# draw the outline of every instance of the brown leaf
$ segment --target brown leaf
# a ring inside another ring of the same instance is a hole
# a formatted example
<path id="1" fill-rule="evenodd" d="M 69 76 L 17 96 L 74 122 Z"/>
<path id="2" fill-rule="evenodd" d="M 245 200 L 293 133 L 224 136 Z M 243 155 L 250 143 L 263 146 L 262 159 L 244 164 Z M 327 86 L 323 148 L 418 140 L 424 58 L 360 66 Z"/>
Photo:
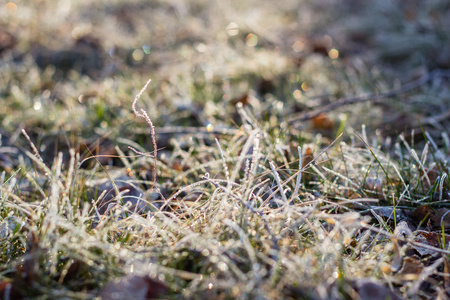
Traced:
<path id="1" fill-rule="evenodd" d="M 375 300 L 384 299 L 399 300 L 404 299 L 399 296 L 389 289 L 376 282 L 369 279 L 357 279 L 355 282 L 355 287 L 362 300 Z"/>
<path id="2" fill-rule="evenodd" d="M 450 214 L 448 209 L 444 208 L 434 209 L 428 206 L 420 206 L 413 211 L 410 215 L 411 218 L 418 223 L 429 221 L 431 226 L 441 228 L 443 224 L 445 228 L 450 226 Z"/>
<path id="3" fill-rule="evenodd" d="M 238 97 L 237 97 L 231 100 L 231 104 L 234 106 L 240 103 L 244 106 L 248 105 L 250 100 L 250 97 L 248 93 L 246 93 Z"/>
<path id="4" fill-rule="evenodd" d="M 303 154 L 302 155 L 302 169 L 305 169 L 310 162 L 313 161 L 314 157 L 313 156 L 313 151 L 311 147 L 307 146 L 304 150 Z M 312 180 L 312 176 L 311 175 L 308 171 L 304 171 L 302 174 L 302 178 L 304 178 L 305 182 L 311 181 Z"/>
<path id="5" fill-rule="evenodd" d="M 109 300 L 120 299 L 143 299 L 156 299 L 168 294 L 169 290 L 165 284 L 158 281 L 147 276 L 137 276 L 129 275 L 117 281 L 108 283 L 103 289 L 100 294 L 100 298 Z"/>
<path id="6" fill-rule="evenodd" d="M 94 166 L 98 163 L 104 165 L 112 164 L 114 159 L 118 154 L 115 148 L 114 142 L 109 139 L 105 139 L 93 138 L 94 139 L 83 141 L 81 142 L 77 151 L 84 157 L 93 157 L 81 166 L 85 168 L 90 168 Z"/>
<path id="7" fill-rule="evenodd" d="M 401 223 L 400 221 L 407 219 L 407 214 L 406 210 L 397 208 L 395 210 L 395 215 L 394 212 L 394 208 L 391 206 L 371 206 L 372 211 L 373 210 L 379 215 L 385 218 L 389 219 L 393 221 L 396 219 L 399 223 L 397 226 Z"/>
<path id="8" fill-rule="evenodd" d="M 434 185 L 441 172 L 440 171 L 438 167 L 436 165 L 431 168 L 425 168 L 424 171 L 420 170 L 420 173 L 423 178 L 424 187 L 427 189 Z"/>
<path id="9" fill-rule="evenodd" d="M 423 270 L 425 266 L 424 265 L 420 260 L 420 258 L 416 255 L 412 255 L 414 256 L 405 257 L 403 261 L 403 265 L 399 272 L 399 274 L 405 275 L 410 274 L 415 274 L 419 275 Z"/>
<path id="10" fill-rule="evenodd" d="M 431 232 L 422 230 L 417 230 L 415 233 L 414 237 L 414 241 L 421 243 L 425 245 L 431 246 L 439 248 L 442 248 L 442 234 L 440 233 Z M 419 254 L 423 256 L 426 255 L 431 255 L 437 253 L 434 250 L 421 247 L 417 245 L 412 245 L 412 246 Z M 450 235 L 445 235 L 445 248 L 447 248 L 449 244 L 450 239 Z"/>
<path id="11" fill-rule="evenodd" d="M 417 207 L 410 215 L 411 219 L 418 223 L 424 223 L 429 219 L 429 215 L 430 215 L 432 211 L 431 207 L 427 206 L 419 206 L 421 207 Z"/>
<path id="12" fill-rule="evenodd" d="M 310 42 L 312 49 L 313 52 L 324 56 L 328 56 L 328 52 L 332 45 L 332 41 L 331 37 L 327 36 L 323 36 L 321 37 L 317 37 L 311 40 Z"/>
<path id="13" fill-rule="evenodd" d="M 304 168 L 314 159 L 313 155 L 313 151 L 311 147 L 307 146 L 304 151 L 302 157 L 302 168 Z"/>
<path id="14" fill-rule="evenodd" d="M 440 208 L 432 211 L 431 216 L 430 214 L 431 225 L 440 228 L 442 228 L 442 226 L 446 227 L 450 226 L 450 216 L 449 209 L 444 208 Z"/>
<path id="15" fill-rule="evenodd" d="M 334 121 L 329 118 L 325 113 L 322 113 L 317 116 L 311 119 L 314 128 L 324 130 L 331 130 L 335 128 L 335 126 Z"/>
<path id="16" fill-rule="evenodd" d="M 82 36 L 77 39 L 73 45 L 69 48 L 54 50 L 49 49 L 41 45 L 37 45 L 33 46 L 31 53 L 35 61 L 39 68 L 44 69 L 50 65 L 56 68 L 61 76 L 65 76 L 70 70 L 74 70 L 92 77 L 98 77 L 103 69 L 105 58 L 105 52 L 99 40 L 90 36 Z"/>
<path id="17" fill-rule="evenodd" d="M 179 159 L 173 159 L 168 163 L 169 165 L 169 167 L 178 172 L 183 172 L 189 170 L 189 165 L 185 163 L 184 162 L 183 160 Z"/>

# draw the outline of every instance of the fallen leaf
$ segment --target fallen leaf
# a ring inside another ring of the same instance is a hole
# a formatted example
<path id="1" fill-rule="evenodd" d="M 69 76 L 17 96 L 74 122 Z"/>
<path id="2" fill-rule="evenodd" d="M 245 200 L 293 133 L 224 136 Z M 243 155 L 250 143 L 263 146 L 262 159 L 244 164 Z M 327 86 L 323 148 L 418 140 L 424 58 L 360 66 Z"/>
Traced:
<path id="1" fill-rule="evenodd" d="M 335 128 L 335 126 L 334 121 L 329 118 L 325 113 L 322 113 L 317 116 L 311 119 L 314 128 L 324 130 L 331 130 Z"/>
<path id="2" fill-rule="evenodd" d="M 368 300 L 375 300 L 384 299 L 399 300 L 404 299 L 399 296 L 389 289 L 376 282 L 369 279 L 357 279 L 354 284 L 355 288 L 359 295 L 361 299 Z"/>
<path id="3" fill-rule="evenodd" d="M 312 175 L 304 169 L 313 161 L 314 157 L 313 156 L 313 151 L 311 147 L 307 146 L 304 151 L 302 155 L 302 169 L 304 170 L 302 174 L 302 178 L 307 182 L 312 180 Z"/>
<path id="4" fill-rule="evenodd" d="M 449 209 L 443 208 L 434 209 L 434 208 L 427 206 L 420 206 L 413 211 L 410 215 L 410 218 L 417 222 L 418 224 L 420 223 L 424 224 L 427 221 L 429 221 L 431 226 L 441 229 L 442 225 L 446 227 L 450 226 L 450 216 Z"/>
<path id="5" fill-rule="evenodd" d="M 332 44 L 332 38 L 326 35 L 325 36 L 317 37 L 313 38 L 310 42 L 311 47 L 313 52 L 324 56 L 328 56 L 328 53 Z"/>
<path id="6" fill-rule="evenodd" d="M 39 68 L 44 69 L 49 66 L 53 66 L 59 71 L 59 75 L 63 77 L 67 75 L 71 69 L 94 78 L 100 76 L 104 66 L 105 54 L 99 40 L 90 36 L 84 36 L 77 39 L 71 47 L 63 49 L 53 50 L 41 45 L 37 45 L 33 47 L 31 53 L 35 61 Z"/>
<path id="7" fill-rule="evenodd" d="M 313 155 L 313 151 L 311 147 L 307 146 L 304 151 L 302 155 L 302 168 L 304 168 L 314 159 Z"/>
<path id="8" fill-rule="evenodd" d="M 410 217 L 412 219 L 419 224 L 420 223 L 424 223 L 429 219 L 429 215 L 430 215 L 432 211 L 431 207 L 427 206 L 419 206 L 421 207 L 417 207 L 414 211 L 411 212 Z"/>
<path id="9" fill-rule="evenodd" d="M 93 157 L 80 166 L 84 168 L 90 168 L 94 167 L 98 163 L 102 165 L 110 165 L 114 163 L 114 159 L 117 159 L 118 154 L 116 150 L 114 142 L 112 140 L 105 138 L 93 137 L 92 139 L 86 140 L 81 141 L 78 148 L 76 152 L 80 153 L 83 158 Z"/>
<path id="10" fill-rule="evenodd" d="M 428 189 L 434 185 L 441 172 L 440 171 L 438 167 L 436 165 L 431 168 L 425 168 L 424 170 L 420 170 L 420 173 L 423 179 L 423 182 L 425 189 Z"/>
<path id="11" fill-rule="evenodd" d="M 125 175 L 113 174 L 109 173 L 122 197 L 123 202 L 123 206 L 128 206 L 128 211 L 132 212 L 143 213 L 148 211 L 149 207 L 146 200 L 144 198 L 145 192 L 134 183 L 134 179 Z M 105 190 L 106 194 L 96 204 L 100 214 L 106 214 L 116 204 L 117 198 L 117 194 L 113 184 L 109 178 L 104 178 L 96 180 L 91 180 L 85 183 L 90 189 L 91 196 L 95 201 Z"/>
<path id="12" fill-rule="evenodd" d="M 399 274 L 405 275 L 408 274 L 415 274 L 419 275 L 423 270 L 425 266 L 417 255 L 413 255 L 404 258 L 402 267 L 399 271 Z"/>
<path id="13" fill-rule="evenodd" d="M 157 299 L 168 294 L 169 290 L 165 284 L 158 281 L 147 276 L 137 276 L 129 275 L 117 281 L 108 283 L 103 289 L 100 294 L 101 299 L 109 300 L 120 299 L 136 299 L 134 300 Z"/>
<path id="14" fill-rule="evenodd" d="M 240 103 L 244 106 L 248 105 L 250 101 L 250 97 L 248 93 L 246 93 L 238 97 L 237 97 L 231 100 L 231 104 L 234 106 L 235 106 L 239 103 Z"/>
<path id="15" fill-rule="evenodd" d="M 443 249 L 442 248 L 442 234 L 440 233 L 431 232 L 422 230 L 418 230 L 414 232 L 414 235 L 413 240 L 416 242 L 421 243 L 425 245 L 434 247 Z M 427 255 L 431 255 L 436 253 L 436 251 L 422 247 L 418 245 L 411 245 L 419 254 L 423 256 Z M 445 239 L 446 243 L 445 248 L 447 248 L 449 244 L 450 239 L 450 235 L 445 235 Z"/>
<path id="16" fill-rule="evenodd" d="M 394 212 L 394 208 L 391 206 L 371 206 L 370 208 L 373 210 L 379 215 L 385 218 L 389 219 L 393 221 L 396 219 L 398 223 L 397 228 L 400 223 L 399 221 L 403 221 L 408 218 L 407 217 L 407 212 L 403 209 L 396 208 L 395 211 L 395 215 Z"/>

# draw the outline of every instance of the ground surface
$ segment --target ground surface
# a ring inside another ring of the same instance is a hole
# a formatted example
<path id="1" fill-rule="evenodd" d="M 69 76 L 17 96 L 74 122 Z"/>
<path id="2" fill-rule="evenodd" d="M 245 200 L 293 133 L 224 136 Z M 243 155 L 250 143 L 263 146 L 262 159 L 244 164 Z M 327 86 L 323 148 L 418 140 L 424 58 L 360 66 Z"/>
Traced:
<path id="1" fill-rule="evenodd" d="M 450 286 L 449 237 L 445 233 L 448 225 L 450 129 L 450 4 L 446 1 L 292 1 L 193 1 L 169 0 L 147 1 L 33 1 L 0 2 L 0 291 L 3 298 L 143 299 L 147 298 L 192 299 L 448 299 Z"/>

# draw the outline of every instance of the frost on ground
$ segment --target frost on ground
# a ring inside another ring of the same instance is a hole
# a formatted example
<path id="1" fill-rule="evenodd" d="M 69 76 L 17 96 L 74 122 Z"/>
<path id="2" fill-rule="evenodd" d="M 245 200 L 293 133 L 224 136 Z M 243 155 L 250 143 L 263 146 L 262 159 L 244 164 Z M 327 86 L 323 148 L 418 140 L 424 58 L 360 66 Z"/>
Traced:
<path id="1" fill-rule="evenodd" d="M 372 3 L 357 1 L 222 1 L 111 1 L 103 3 L 84 0 L 75 3 L 53 0 L 28 2 L 11 1 L 0 5 L 0 264 L 0 293 L 4 299 L 37 298 L 167 299 L 242 298 L 281 299 L 447 299 L 449 286 L 448 224 L 450 129 L 449 72 L 450 8 L 446 1 L 379 1 Z"/>

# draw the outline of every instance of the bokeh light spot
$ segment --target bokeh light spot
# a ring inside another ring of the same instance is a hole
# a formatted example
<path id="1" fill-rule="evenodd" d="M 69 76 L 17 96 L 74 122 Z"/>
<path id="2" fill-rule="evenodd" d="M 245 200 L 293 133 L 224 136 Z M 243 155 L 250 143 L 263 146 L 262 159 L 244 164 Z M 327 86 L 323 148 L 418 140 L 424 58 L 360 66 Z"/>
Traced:
<path id="1" fill-rule="evenodd" d="M 147 44 L 146 44 L 142 46 L 142 49 L 145 54 L 150 54 L 151 50 L 151 46 Z"/>
<path id="2" fill-rule="evenodd" d="M 135 61 L 139 61 L 143 60 L 144 56 L 144 52 L 140 49 L 135 49 L 132 54 L 132 56 Z"/>
<path id="3" fill-rule="evenodd" d="M 292 45 L 292 50 L 293 48 L 294 52 L 299 52 L 303 51 L 305 47 L 305 43 L 302 41 L 297 41 Z"/>
<path id="4" fill-rule="evenodd" d="M 304 91 L 308 91 L 310 88 L 307 82 L 303 82 L 301 85 L 302 90 Z"/>
<path id="5" fill-rule="evenodd" d="M 221 261 L 218 265 L 218 268 L 222 271 L 224 272 L 228 270 L 228 265 L 226 263 L 222 262 Z"/>
<path id="6" fill-rule="evenodd" d="M 302 95 L 301 91 L 297 89 L 293 92 L 293 95 L 295 99 L 300 99 Z"/>
<path id="7" fill-rule="evenodd" d="M 17 12 L 17 6 L 16 4 L 12 2 L 8 2 L 5 6 L 5 7 L 9 13 L 14 14 Z"/>
<path id="8" fill-rule="evenodd" d="M 203 53 L 205 52 L 207 47 L 206 46 L 204 43 L 200 43 L 195 46 L 197 47 L 195 47 L 198 52 Z"/>
<path id="9" fill-rule="evenodd" d="M 231 24 L 230 22 L 226 28 L 226 30 L 229 36 L 235 36 L 239 34 L 239 28 L 238 24 L 237 24 L 233 22 L 231 22 Z"/>
<path id="10" fill-rule="evenodd" d="M 36 111 L 40 110 L 42 106 L 40 101 L 35 101 L 33 105 L 33 107 Z"/>
<path id="11" fill-rule="evenodd" d="M 252 33 L 250 33 L 250 35 L 249 33 L 245 39 L 245 43 L 246 41 L 247 46 L 251 47 L 255 47 L 258 43 L 258 36 Z"/>
<path id="12" fill-rule="evenodd" d="M 337 59 L 339 56 L 339 52 L 338 50 L 333 48 L 333 49 L 330 50 L 328 54 L 331 59 Z"/>

